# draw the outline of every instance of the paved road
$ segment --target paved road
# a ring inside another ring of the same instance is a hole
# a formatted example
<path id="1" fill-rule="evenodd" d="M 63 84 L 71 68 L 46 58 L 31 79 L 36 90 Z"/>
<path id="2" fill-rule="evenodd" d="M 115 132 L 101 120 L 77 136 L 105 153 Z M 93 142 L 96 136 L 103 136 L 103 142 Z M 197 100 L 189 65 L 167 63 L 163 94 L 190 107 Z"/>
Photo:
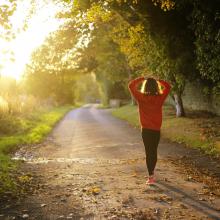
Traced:
<path id="1" fill-rule="evenodd" d="M 133 154 L 134 150 L 137 151 L 139 156 L 142 157 L 144 156 L 143 146 L 142 148 L 141 143 L 140 135 L 138 130 L 133 129 L 124 122 L 114 118 L 107 111 L 99 110 L 91 105 L 87 105 L 87 107 L 77 109 L 73 111 L 66 115 L 65 119 L 56 127 L 53 133 L 53 138 L 54 142 L 60 146 L 60 151 L 56 152 L 61 155 L 70 157 L 71 158 L 79 157 L 90 158 L 116 159 L 123 158 L 133 158 Z"/>
<path id="2" fill-rule="evenodd" d="M 33 172 L 33 179 L 39 185 L 35 192 L 13 207 L 6 209 L 6 214 L 10 216 L 22 215 L 22 210 L 27 210 L 30 219 L 155 219 L 216 219 L 220 217 L 218 210 L 220 203 L 217 187 L 220 183 L 213 177 L 199 172 L 196 168 L 197 162 L 193 163 L 189 158 L 196 155 L 193 151 L 178 145 L 163 141 L 159 144 L 159 158 L 156 172 L 158 181 L 157 185 L 153 187 L 146 187 L 145 182 L 146 169 L 144 149 L 141 138 L 139 129 L 133 128 L 125 122 L 112 117 L 108 110 L 97 109 L 92 104 L 69 112 L 57 126 L 45 142 L 30 149 L 22 149 L 18 154 L 22 154 L 27 158 L 23 168 L 25 172 Z M 216 161 L 205 161 L 215 166 Z"/>

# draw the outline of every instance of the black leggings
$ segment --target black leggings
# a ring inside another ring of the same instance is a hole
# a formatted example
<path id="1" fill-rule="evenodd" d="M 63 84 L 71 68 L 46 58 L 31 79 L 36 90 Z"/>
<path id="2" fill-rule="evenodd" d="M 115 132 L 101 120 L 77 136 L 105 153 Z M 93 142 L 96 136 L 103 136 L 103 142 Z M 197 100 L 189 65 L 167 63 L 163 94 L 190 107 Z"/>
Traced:
<path id="1" fill-rule="evenodd" d="M 157 148 L 159 143 L 160 137 L 160 131 L 152 130 L 144 128 L 142 128 L 142 138 L 144 143 L 146 155 L 146 163 L 148 170 L 149 175 L 153 175 L 157 160 Z"/>

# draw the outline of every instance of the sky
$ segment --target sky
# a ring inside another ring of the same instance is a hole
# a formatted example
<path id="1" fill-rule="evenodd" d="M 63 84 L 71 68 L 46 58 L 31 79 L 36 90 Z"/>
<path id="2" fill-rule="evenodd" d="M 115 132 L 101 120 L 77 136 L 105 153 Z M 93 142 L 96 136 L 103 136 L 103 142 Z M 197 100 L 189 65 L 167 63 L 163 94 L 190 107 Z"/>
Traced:
<path id="1" fill-rule="evenodd" d="M 55 16 L 58 12 L 62 10 L 62 5 L 55 4 L 53 0 L 34 0 L 30 1 L 22 0 L 18 0 L 18 6 L 15 12 L 11 18 L 11 22 L 13 26 L 13 30 L 17 32 L 20 28 L 20 32 L 18 32 L 13 40 L 8 42 L 0 37 L 0 74 L 5 76 L 9 76 L 19 80 L 24 72 L 25 66 L 29 61 L 31 56 L 31 53 L 44 42 L 45 38 L 52 32 L 58 29 L 63 22 L 62 20 L 55 18 Z M 25 19 L 28 20 L 28 27 L 24 32 L 22 29 Z M 0 6 L 6 2 L 6 0 L 0 0 Z M 0 35 L 3 34 L 3 29 L 0 28 Z M 14 54 L 14 61 L 11 61 L 12 54 Z M 34 11 L 33 16 L 29 11 Z"/>

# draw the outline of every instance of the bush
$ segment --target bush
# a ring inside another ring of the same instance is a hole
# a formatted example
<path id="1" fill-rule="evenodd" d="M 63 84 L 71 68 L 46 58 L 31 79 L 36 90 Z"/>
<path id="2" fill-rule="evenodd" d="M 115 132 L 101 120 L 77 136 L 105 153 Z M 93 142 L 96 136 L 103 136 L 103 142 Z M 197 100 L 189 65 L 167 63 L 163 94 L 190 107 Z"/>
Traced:
<path id="1" fill-rule="evenodd" d="M 19 118 L 12 117 L 14 116 L 7 114 L 3 114 L 5 115 L 0 116 L 0 135 L 10 135 L 18 132 L 19 130 L 22 126 L 21 120 L 17 119 Z"/>

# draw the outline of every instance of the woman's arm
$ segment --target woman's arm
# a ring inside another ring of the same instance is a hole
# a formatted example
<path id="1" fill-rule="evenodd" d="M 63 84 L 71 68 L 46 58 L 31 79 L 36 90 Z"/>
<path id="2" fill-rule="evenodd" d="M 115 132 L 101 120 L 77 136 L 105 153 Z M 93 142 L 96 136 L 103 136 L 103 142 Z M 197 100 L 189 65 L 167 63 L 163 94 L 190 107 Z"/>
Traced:
<path id="1" fill-rule="evenodd" d="M 164 98 L 165 99 L 169 93 L 169 92 L 171 88 L 170 84 L 167 82 L 163 80 L 158 80 L 159 83 L 164 87 L 162 95 Z"/>
<path id="2" fill-rule="evenodd" d="M 138 85 L 146 79 L 144 77 L 140 77 L 138 78 L 137 78 L 133 80 L 130 81 L 128 85 L 130 91 L 134 98 L 137 100 L 143 96 L 143 95 L 142 93 L 138 91 Z"/>

